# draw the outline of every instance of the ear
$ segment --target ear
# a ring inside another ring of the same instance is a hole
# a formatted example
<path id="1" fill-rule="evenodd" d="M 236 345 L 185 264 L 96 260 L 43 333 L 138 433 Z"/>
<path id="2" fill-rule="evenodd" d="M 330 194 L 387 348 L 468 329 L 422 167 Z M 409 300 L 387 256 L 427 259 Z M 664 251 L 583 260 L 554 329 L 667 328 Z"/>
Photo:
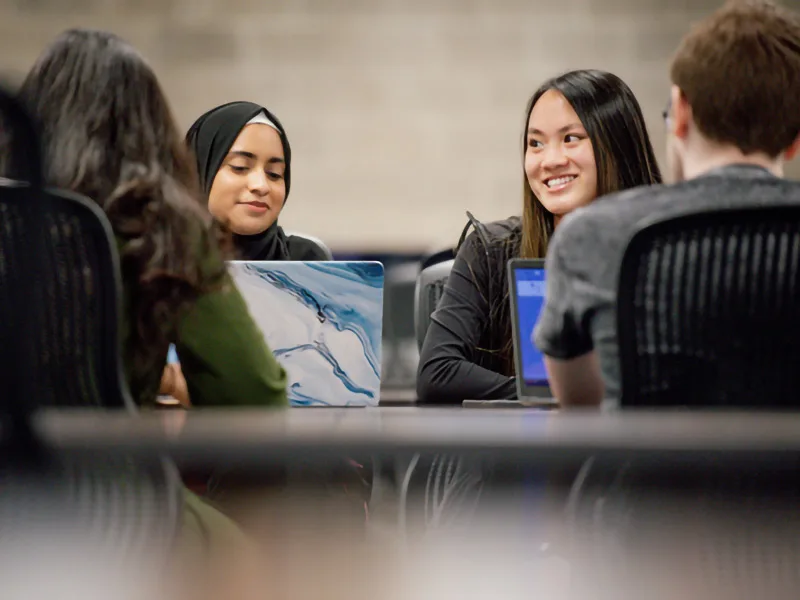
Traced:
<path id="1" fill-rule="evenodd" d="M 789 148 L 785 151 L 784 155 L 786 162 L 793 160 L 797 154 L 800 149 L 800 135 L 799 133 L 795 140 Z"/>
<path id="2" fill-rule="evenodd" d="M 676 85 L 673 85 L 671 91 L 671 111 L 669 116 L 671 128 L 671 132 L 677 139 L 684 139 L 688 136 L 689 126 L 692 120 L 692 110 L 685 95 Z"/>

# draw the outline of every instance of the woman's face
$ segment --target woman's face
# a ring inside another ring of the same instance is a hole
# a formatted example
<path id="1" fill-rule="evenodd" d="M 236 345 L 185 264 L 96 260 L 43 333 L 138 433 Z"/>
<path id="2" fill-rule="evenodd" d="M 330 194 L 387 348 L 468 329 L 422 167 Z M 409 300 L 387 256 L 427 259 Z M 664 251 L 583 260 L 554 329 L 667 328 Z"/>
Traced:
<path id="1" fill-rule="evenodd" d="M 285 201 L 286 191 L 284 176 L 286 166 L 280 136 L 274 128 L 265 124 L 251 124 L 244 127 L 232 145 L 213 181 L 208 200 L 209 211 L 217 220 L 225 224 L 235 233 L 242 235 L 251 235 L 263 232 L 277 220 Z"/>
<path id="2" fill-rule="evenodd" d="M 533 192 L 547 211 L 554 215 L 556 222 L 563 216 L 579 207 L 589 204 L 597 195 L 597 171 L 592 143 L 577 114 L 563 95 L 555 90 L 548 90 L 538 100 L 532 110 L 529 118 L 524 166 L 528 182 Z"/>

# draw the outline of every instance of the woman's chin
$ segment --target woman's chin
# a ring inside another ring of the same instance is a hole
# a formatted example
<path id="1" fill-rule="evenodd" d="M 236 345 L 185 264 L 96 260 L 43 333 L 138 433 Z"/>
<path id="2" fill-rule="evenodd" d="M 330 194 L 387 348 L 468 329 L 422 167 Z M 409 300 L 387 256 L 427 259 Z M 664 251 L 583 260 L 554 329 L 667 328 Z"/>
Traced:
<path id="1" fill-rule="evenodd" d="M 251 219 L 246 222 L 232 223 L 229 226 L 232 232 L 239 235 L 248 236 L 261 234 L 275 223 L 276 219 L 272 218 L 255 221 Z"/>
<path id="2" fill-rule="evenodd" d="M 575 210 L 591 203 L 594 198 L 577 197 L 562 196 L 555 198 L 547 198 L 541 202 L 542 206 L 555 217 L 557 221 Z"/>

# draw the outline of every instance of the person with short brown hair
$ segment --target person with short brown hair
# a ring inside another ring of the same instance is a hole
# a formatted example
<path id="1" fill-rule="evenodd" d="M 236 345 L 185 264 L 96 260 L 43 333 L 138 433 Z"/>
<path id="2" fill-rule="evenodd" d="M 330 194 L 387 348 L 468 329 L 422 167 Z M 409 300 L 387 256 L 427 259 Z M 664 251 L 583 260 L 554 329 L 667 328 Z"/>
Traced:
<path id="1" fill-rule="evenodd" d="M 767 0 L 731 1 L 692 29 L 682 41 L 672 63 L 670 105 L 664 115 L 667 129 L 669 172 L 676 184 L 641 187 L 608 196 L 566 216 L 556 231 L 547 253 L 547 289 L 545 303 L 534 333 L 535 343 L 545 356 L 551 388 L 562 405 L 617 405 L 621 394 L 619 354 L 616 324 L 616 298 L 619 269 L 627 243 L 643 218 L 665 218 L 700 210 L 800 204 L 800 183 L 783 179 L 783 165 L 800 150 L 800 113 L 797 106 L 800 89 L 800 16 Z"/>
<path id="2" fill-rule="evenodd" d="M 764 155 L 770 159 L 776 158 L 793 145 L 800 130 L 800 111 L 797 104 L 800 90 L 800 16 L 772 2 L 763 0 L 740 0 L 728 2 L 709 18 L 695 26 L 682 41 L 673 59 L 670 72 L 675 97 L 672 102 L 680 112 L 690 107 L 694 128 L 709 142 L 718 146 L 733 146 L 746 155 Z"/>

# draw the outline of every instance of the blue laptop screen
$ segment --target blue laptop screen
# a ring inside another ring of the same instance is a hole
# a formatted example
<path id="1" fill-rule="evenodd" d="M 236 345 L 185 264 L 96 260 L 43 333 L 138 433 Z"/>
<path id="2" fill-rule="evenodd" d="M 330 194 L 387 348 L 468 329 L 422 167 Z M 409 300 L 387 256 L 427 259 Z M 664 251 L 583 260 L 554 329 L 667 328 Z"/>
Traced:
<path id="1" fill-rule="evenodd" d="M 537 386 L 547 385 L 547 377 L 542 354 L 534 344 L 532 340 L 532 334 L 540 313 L 545 298 L 545 270 L 540 268 L 520 268 L 514 268 L 517 294 L 516 302 L 518 314 L 519 334 L 519 339 L 522 367 L 522 376 L 526 385 Z"/>

